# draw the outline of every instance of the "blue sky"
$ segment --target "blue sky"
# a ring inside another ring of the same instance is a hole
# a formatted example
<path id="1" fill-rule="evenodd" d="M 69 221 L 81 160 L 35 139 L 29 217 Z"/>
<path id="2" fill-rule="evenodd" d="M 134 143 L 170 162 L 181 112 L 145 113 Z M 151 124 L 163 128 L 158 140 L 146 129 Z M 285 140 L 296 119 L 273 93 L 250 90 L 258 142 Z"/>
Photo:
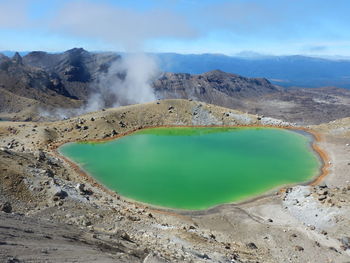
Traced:
<path id="1" fill-rule="evenodd" d="M 350 21 L 349 17 L 350 1 L 346 0 L 323 1 L 317 0 L 161 0 L 23 0 L 0 0 L 0 50 L 37 50 L 60 51 L 76 47 L 83 47 L 89 50 L 135 51 L 194 53 L 221 53 L 230 55 L 245 51 L 278 55 L 301 54 L 319 56 L 350 56 Z"/>

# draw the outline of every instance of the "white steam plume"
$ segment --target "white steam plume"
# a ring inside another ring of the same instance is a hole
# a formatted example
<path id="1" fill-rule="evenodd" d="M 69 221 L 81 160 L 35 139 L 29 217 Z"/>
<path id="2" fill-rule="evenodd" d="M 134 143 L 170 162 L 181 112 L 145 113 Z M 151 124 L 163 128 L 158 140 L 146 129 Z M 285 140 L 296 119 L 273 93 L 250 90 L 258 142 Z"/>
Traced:
<path id="1" fill-rule="evenodd" d="M 154 58 L 143 53 L 128 54 L 120 61 L 118 60 L 112 64 L 106 73 L 101 73 L 98 79 L 93 85 L 95 90 L 89 99 L 87 105 L 87 110 L 97 110 L 106 107 L 115 107 L 123 105 L 149 102 L 156 100 L 155 95 L 151 85 L 153 81 L 158 75 L 158 67 Z"/>
<path id="2" fill-rule="evenodd" d="M 96 3 L 92 1 L 80 1 L 74 0 L 66 3 L 58 12 L 58 15 L 53 18 L 50 24 L 51 28 L 62 33 L 101 40 L 105 42 L 117 46 L 121 46 L 128 52 L 132 52 L 115 61 L 109 68 L 107 72 L 100 74 L 95 81 L 91 83 L 91 92 L 87 102 L 82 108 L 72 111 L 59 110 L 61 117 L 67 117 L 88 112 L 95 111 L 105 108 L 131 104 L 143 103 L 153 101 L 156 99 L 152 86 L 152 83 L 158 75 L 159 71 L 155 58 L 140 52 L 143 48 L 146 41 L 159 37 L 192 37 L 195 33 L 192 28 L 188 26 L 184 19 L 180 16 L 172 12 L 161 10 L 156 10 L 140 12 L 122 8 L 105 3 Z"/>
<path id="3" fill-rule="evenodd" d="M 90 88 L 92 91 L 85 105 L 77 109 L 70 109 L 58 108 L 53 111 L 41 110 L 41 116 L 62 119 L 86 113 L 100 110 L 104 108 L 115 107 L 126 105 L 150 102 L 156 100 L 156 96 L 152 87 L 152 82 L 156 79 L 159 74 L 158 67 L 155 58 L 144 53 L 134 53 L 126 55 L 121 59 L 116 60 L 108 69 L 106 73 L 101 73 L 95 81 L 91 83 Z"/>

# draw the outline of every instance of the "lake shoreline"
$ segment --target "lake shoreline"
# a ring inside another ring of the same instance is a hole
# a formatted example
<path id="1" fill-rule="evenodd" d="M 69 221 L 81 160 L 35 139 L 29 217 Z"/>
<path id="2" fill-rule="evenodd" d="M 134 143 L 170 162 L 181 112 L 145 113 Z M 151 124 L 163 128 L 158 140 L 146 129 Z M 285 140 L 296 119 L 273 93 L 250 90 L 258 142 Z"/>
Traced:
<path id="1" fill-rule="evenodd" d="M 329 173 L 329 169 L 330 165 L 329 158 L 326 152 L 318 146 L 318 143 L 322 142 L 322 136 L 314 130 L 302 127 L 263 125 L 239 125 L 235 126 L 231 125 L 164 125 L 160 126 L 152 126 L 142 127 L 135 129 L 103 139 L 89 140 L 69 140 L 52 145 L 51 149 L 57 157 L 62 159 L 80 176 L 95 187 L 96 187 L 114 196 L 119 196 L 129 202 L 136 203 L 145 207 L 153 208 L 159 210 L 170 212 L 184 213 L 200 211 L 209 211 L 221 206 L 230 205 L 238 206 L 250 203 L 285 192 L 287 188 L 297 185 L 307 185 L 314 186 L 320 183 Z M 91 175 L 81 167 L 73 161 L 61 154 L 58 150 L 59 147 L 67 143 L 78 142 L 101 143 L 111 141 L 134 133 L 144 129 L 151 129 L 154 128 L 269 128 L 282 129 L 294 131 L 301 131 L 311 135 L 312 139 L 310 143 L 312 150 L 317 154 L 321 161 L 321 165 L 319 175 L 307 182 L 301 183 L 282 185 L 274 188 L 265 192 L 265 194 L 259 194 L 251 198 L 247 198 L 241 201 L 234 202 L 230 202 L 218 205 L 201 210 L 193 210 L 170 208 L 145 203 L 128 198 L 124 196 L 121 196 L 116 192 L 108 188 L 99 182 Z"/>

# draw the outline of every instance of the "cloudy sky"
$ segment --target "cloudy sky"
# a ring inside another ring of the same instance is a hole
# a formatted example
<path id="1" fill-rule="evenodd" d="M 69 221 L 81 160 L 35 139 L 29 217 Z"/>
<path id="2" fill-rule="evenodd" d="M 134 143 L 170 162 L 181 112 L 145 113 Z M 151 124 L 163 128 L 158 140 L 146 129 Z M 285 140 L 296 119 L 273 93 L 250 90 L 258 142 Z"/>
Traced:
<path id="1" fill-rule="evenodd" d="M 235 0 L 79 0 L 0 0 L 0 50 L 16 50 L 21 51 L 34 50 L 61 51 L 75 47 L 81 47 L 94 51 L 110 50 L 115 51 L 133 51 L 193 53 L 221 53 L 230 55 L 245 51 L 276 55 L 299 54 L 328 56 L 333 55 L 350 56 L 350 21 L 349 16 L 350 0 Z"/>

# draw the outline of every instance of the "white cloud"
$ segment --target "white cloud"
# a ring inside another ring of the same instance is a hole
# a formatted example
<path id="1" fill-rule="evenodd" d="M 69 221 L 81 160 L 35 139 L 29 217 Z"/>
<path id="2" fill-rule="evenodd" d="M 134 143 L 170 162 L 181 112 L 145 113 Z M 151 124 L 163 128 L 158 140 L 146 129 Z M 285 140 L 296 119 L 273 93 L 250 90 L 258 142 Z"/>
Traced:
<path id="1" fill-rule="evenodd" d="M 27 27 L 31 25 L 31 22 L 29 18 L 27 13 L 29 1 L 25 0 L 3 0 L 5 1 L 0 1 L 0 13 L 1 11 L 0 20 L 0 28 L 3 29 L 19 29 Z"/>
<path id="2" fill-rule="evenodd" d="M 200 9 L 200 14 L 208 14 L 205 16 L 203 16 L 203 20 L 211 27 L 218 28 L 224 28 L 228 29 L 233 32 L 243 30 L 254 30 L 259 29 L 267 25 L 270 25 L 281 19 L 280 18 L 278 13 L 274 12 L 275 10 L 264 3 L 255 2 L 249 1 L 245 2 L 239 1 L 228 1 L 216 4 L 212 4 L 204 7 Z"/>
<path id="3" fill-rule="evenodd" d="M 101 39 L 107 42 L 117 44 L 122 44 L 127 51 L 142 50 L 145 41 L 157 38 L 191 38 L 196 36 L 196 31 L 187 23 L 185 18 L 172 12 L 164 10 L 154 10 L 141 12 L 129 9 L 124 9 L 108 4 L 83 1 L 71 1 L 66 4 L 59 10 L 57 15 L 51 22 L 52 28 L 59 32 L 66 34 L 71 34 L 75 36 L 95 38 Z"/>

